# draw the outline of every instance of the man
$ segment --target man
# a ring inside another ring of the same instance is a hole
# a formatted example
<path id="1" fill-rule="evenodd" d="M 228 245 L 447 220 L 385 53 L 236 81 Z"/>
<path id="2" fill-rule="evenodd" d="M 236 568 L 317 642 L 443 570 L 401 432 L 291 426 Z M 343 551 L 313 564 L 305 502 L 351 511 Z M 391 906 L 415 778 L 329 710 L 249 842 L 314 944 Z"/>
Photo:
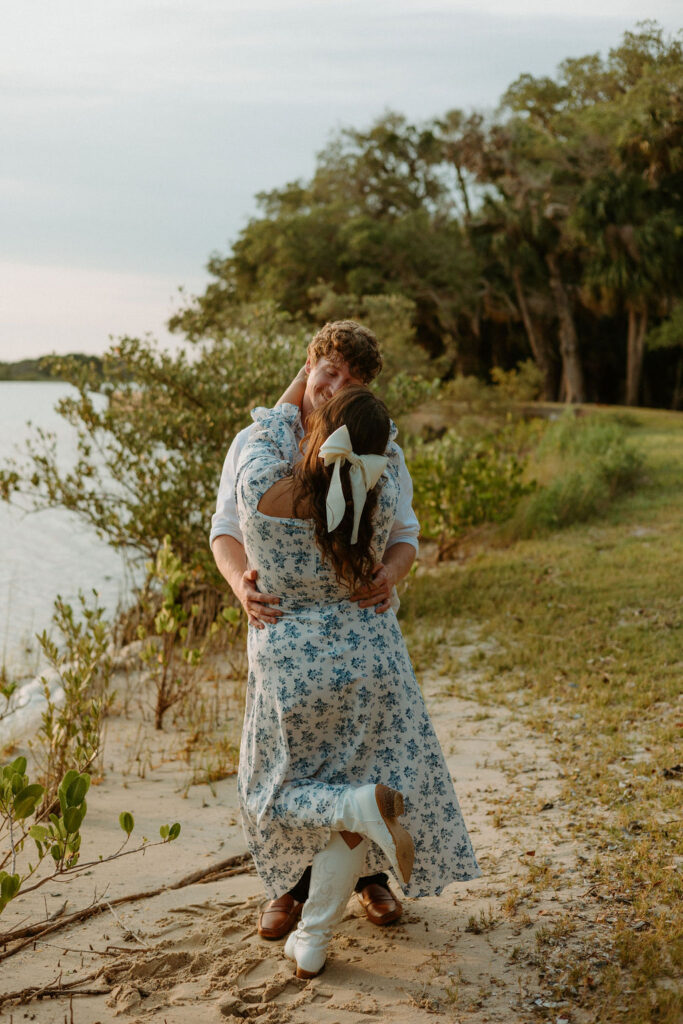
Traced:
<path id="1" fill-rule="evenodd" d="M 311 412 L 349 384 L 369 384 L 379 373 L 382 363 L 376 338 L 372 332 L 353 321 L 336 321 L 325 325 L 314 337 L 308 349 L 306 365 L 285 394 L 300 396 L 301 419 L 298 428 L 301 440 L 305 434 L 307 419 Z M 213 517 L 210 540 L 217 567 L 243 606 L 249 622 L 255 628 L 264 629 L 281 615 L 278 596 L 259 592 L 256 581 L 257 573 L 248 567 L 236 511 L 235 482 L 237 464 L 251 427 L 246 427 L 233 440 L 223 466 L 216 511 Z M 363 607 L 373 607 L 380 615 L 397 604 L 394 586 L 406 576 L 416 556 L 419 526 L 412 508 L 412 482 L 401 455 L 400 492 L 398 508 L 382 563 L 376 567 L 372 584 L 352 597 Z M 259 917 L 258 932 L 265 939 L 283 938 L 295 925 L 308 894 L 310 867 L 291 892 L 266 904 Z M 401 905 L 388 888 L 385 873 L 359 879 L 356 890 L 370 922 L 385 925 L 397 920 L 402 912 Z"/>

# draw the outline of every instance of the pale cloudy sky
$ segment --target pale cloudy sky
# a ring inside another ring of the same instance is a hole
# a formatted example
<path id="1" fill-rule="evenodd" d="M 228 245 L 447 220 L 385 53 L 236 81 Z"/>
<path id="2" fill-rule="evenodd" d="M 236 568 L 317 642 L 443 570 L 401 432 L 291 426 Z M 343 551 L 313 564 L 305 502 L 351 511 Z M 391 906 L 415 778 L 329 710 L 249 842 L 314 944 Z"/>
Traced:
<path id="1" fill-rule="evenodd" d="M 552 74 L 561 59 L 609 49 L 642 17 L 653 17 L 672 33 L 682 25 L 683 0 L 479 0 L 125 0 L 22 0 L 3 13 L 0 63 L 0 361 L 53 351 L 103 351 L 111 335 L 151 333 L 165 340 L 164 323 L 177 304 L 177 286 L 200 291 L 207 279 L 203 267 L 211 251 L 224 251 L 255 210 L 253 194 L 311 174 L 316 156 L 334 129 L 344 125 L 364 127 L 389 107 L 419 120 L 453 108 L 492 107 L 519 73 Z"/>

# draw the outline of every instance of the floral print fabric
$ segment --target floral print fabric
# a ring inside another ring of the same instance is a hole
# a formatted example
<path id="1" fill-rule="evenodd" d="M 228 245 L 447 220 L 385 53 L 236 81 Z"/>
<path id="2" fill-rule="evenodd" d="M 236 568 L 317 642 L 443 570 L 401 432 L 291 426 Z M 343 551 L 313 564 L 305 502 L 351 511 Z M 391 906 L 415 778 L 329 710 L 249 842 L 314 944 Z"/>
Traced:
<path id="1" fill-rule="evenodd" d="M 259 590 L 280 595 L 281 619 L 263 629 L 248 628 L 249 670 L 238 779 L 239 795 L 247 843 L 270 899 L 292 889 L 315 854 L 328 844 L 336 799 L 344 786 L 381 782 L 403 792 L 406 812 L 401 820 L 414 839 L 416 856 L 410 884 L 401 888 L 408 897 L 438 894 L 446 884 L 480 876 L 449 773 L 414 674 L 394 610 L 381 614 L 350 601 L 348 588 L 338 582 L 316 547 L 312 520 L 270 518 L 257 510 L 260 498 L 279 479 L 291 473 L 298 446 L 298 407 L 286 404 L 271 410 L 254 410 L 255 427 L 240 458 L 236 480 L 237 508 L 249 566 L 257 569 Z M 377 486 L 380 490 L 374 520 L 376 557 L 381 560 L 394 516 L 398 495 L 398 448 L 392 439 L 387 447 L 388 465 Z M 392 870 L 380 848 L 370 843 L 362 875 Z"/>

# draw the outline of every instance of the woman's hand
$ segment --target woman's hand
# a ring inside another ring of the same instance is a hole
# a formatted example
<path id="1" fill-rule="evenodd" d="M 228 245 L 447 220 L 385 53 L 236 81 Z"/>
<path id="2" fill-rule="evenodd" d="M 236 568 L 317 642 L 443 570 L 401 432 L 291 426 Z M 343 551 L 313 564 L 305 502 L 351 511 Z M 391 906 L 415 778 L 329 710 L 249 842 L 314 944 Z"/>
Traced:
<path id="1" fill-rule="evenodd" d="M 306 386 L 308 375 L 305 364 L 298 372 L 296 376 L 276 403 L 276 407 L 287 402 L 295 405 L 301 406 Z"/>

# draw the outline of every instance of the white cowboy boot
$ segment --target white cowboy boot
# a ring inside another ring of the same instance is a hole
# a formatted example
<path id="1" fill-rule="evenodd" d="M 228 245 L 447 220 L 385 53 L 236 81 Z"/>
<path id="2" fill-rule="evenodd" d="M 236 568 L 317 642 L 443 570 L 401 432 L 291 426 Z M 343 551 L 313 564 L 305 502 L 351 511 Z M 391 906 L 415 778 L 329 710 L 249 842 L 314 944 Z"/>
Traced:
<path id="1" fill-rule="evenodd" d="M 390 861 L 400 880 L 407 884 L 411 876 L 414 859 L 414 845 L 410 834 L 396 819 L 404 813 L 404 803 L 402 794 L 382 784 L 369 784 L 361 787 L 346 787 L 338 798 L 332 823 L 332 828 L 360 833 L 379 845 Z"/>
<path id="2" fill-rule="evenodd" d="M 334 832 L 327 846 L 313 857 L 309 894 L 304 904 L 301 919 L 296 930 L 289 935 L 284 948 L 285 955 L 297 963 L 297 978 L 310 978 L 320 973 L 325 963 L 328 944 L 335 928 L 341 919 L 354 886 L 361 873 L 368 844 L 361 840 L 351 850 L 339 832 Z"/>

